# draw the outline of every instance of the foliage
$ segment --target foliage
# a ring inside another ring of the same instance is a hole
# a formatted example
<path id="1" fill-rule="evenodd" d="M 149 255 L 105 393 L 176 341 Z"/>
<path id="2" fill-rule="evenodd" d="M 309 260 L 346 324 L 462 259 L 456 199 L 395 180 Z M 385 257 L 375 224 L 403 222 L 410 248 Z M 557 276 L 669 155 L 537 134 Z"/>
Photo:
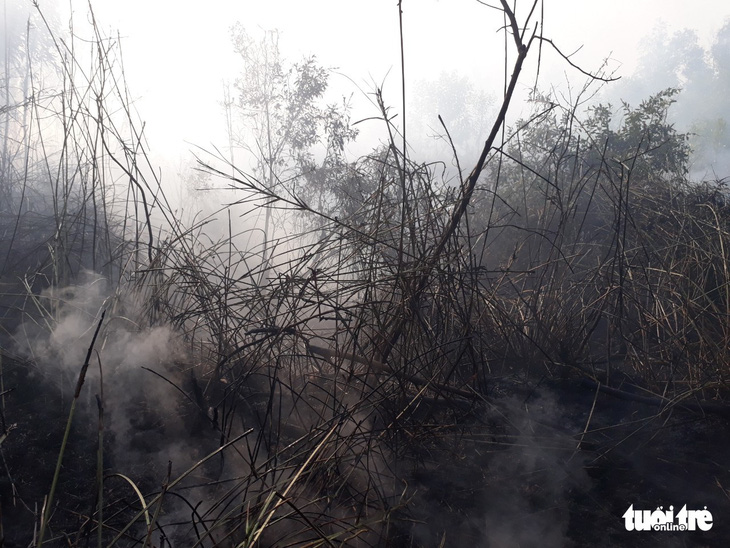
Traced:
<path id="1" fill-rule="evenodd" d="M 687 181 L 690 152 L 688 136 L 677 131 L 667 116 L 678 90 L 669 89 L 650 97 L 634 109 L 624 102 L 617 117 L 610 105 L 594 105 L 581 117 L 575 107 L 562 107 L 545 96 L 535 103 L 537 111 L 529 121 L 518 124 L 499 163 L 494 161 L 490 175 L 498 180 L 497 197 L 484 201 L 475 211 L 490 245 L 483 255 L 484 264 L 526 273 L 515 278 L 502 295 L 516 304 L 531 346 L 553 362 L 582 370 L 589 365 L 594 375 L 611 376 L 602 356 L 620 356 L 646 380 L 681 382 L 709 382 L 718 361 L 727 363 L 727 333 L 723 319 L 728 310 L 725 248 L 730 220 L 722 181 L 699 185 Z M 652 364 L 659 360 L 674 364 L 672 371 L 658 371 Z M 517 339 L 510 344 L 524 348 L 525 341 Z"/>
<path id="2" fill-rule="evenodd" d="M 643 42 L 638 71 L 611 90 L 611 97 L 621 97 L 632 102 L 637 102 L 664 89 L 681 90 L 673 95 L 676 104 L 670 113 L 671 119 L 682 132 L 688 132 L 692 153 L 690 168 L 694 178 L 722 178 L 730 167 L 729 136 L 722 128 L 726 125 L 728 106 L 726 91 L 730 77 L 730 65 L 728 61 L 728 42 L 730 35 L 730 22 L 725 22 L 719 29 L 709 47 L 702 45 L 696 32 L 684 29 L 670 34 L 665 26 L 658 25 L 649 38 Z"/>
<path id="3" fill-rule="evenodd" d="M 241 25 L 237 24 L 232 31 L 233 46 L 243 61 L 243 72 L 234 85 L 238 92 L 238 107 L 252 139 L 238 142 L 255 157 L 254 173 L 273 191 L 283 183 L 288 190 L 296 188 L 298 179 L 317 171 L 311 178 L 313 186 L 324 177 L 331 183 L 344 165 L 345 146 L 357 136 L 357 131 L 350 125 L 348 102 L 323 104 L 328 86 L 329 72 L 318 64 L 315 56 L 309 56 L 289 66 L 280 51 L 277 31 L 267 31 L 259 41 L 251 37 Z M 317 194 L 312 187 L 297 188 L 312 197 Z"/>

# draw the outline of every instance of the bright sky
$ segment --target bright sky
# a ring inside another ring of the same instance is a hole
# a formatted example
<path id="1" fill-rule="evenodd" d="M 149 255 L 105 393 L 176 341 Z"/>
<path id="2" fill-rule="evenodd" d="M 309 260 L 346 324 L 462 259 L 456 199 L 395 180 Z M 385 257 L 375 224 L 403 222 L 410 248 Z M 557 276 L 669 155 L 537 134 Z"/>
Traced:
<path id="1" fill-rule="evenodd" d="M 152 145 L 168 151 L 191 148 L 183 140 L 203 145 L 225 143 L 221 107 L 223 80 L 235 78 L 236 60 L 231 47 L 229 28 L 238 20 L 250 31 L 278 28 L 281 32 L 281 46 L 286 56 L 293 61 L 308 53 L 315 53 L 324 66 L 335 67 L 366 91 L 385 82 L 386 98 L 399 110 L 400 61 L 397 0 L 237 0 L 126 0 L 122 2 L 94 1 L 98 21 L 107 29 L 119 29 L 123 37 L 126 71 L 142 118 L 147 121 Z M 661 21 L 671 31 L 687 28 L 695 29 L 706 46 L 730 14 L 729 0 L 544 0 L 545 35 L 553 39 L 566 54 L 584 46 L 573 59 L 587 69 L 597 69 L 609 55 L 619 74 L 629 75 L 636 65 L 641 42 Z M 503 37 L 497 30 L 503 22 L 500 13 L 474 0 L 403 0 L 407 76 L 410 85 L 453 69 L 470 76 L 475 83 L 497 96 L 502 84 Z M 542 83 L 560 82 L 566 75 L 584 79 L 563 64 L 556 68 L 557 57 L 551 54 L 543 59 Z M 347 95 L 356 87 L 342 76 L 330 81 Z M 529 2 L 517 2 L 518 16 L 528 10 Z M 365 109 L 367 101 L 356 97 L 356 101 Z M 85 11 L 85 2 L 75 9 Z M 364 117 L 375 112 L 362 110 Z"/>

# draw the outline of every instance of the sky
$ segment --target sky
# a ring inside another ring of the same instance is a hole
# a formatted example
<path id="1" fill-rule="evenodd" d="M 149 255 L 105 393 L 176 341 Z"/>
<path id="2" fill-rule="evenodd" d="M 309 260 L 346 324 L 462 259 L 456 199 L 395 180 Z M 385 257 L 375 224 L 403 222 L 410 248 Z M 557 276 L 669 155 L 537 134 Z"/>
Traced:
<path id="1" fill-rule="evenodd" d="M 333 93 L 353 97 L 355 119 L 376 115 L 366 95 L 382 85 L 387 102 L 400 111 L 400 60 L 397 0 L 271 0 L 264 2 L 257 0 L 127 0 L 123 2 L 91 1 L 98 22 L 104 31 L 122 36 L 126 73 L 139 115 L 146 123 L 148 139 L 156 154 L 170 156 L 184 154 L 194 144 L 204 147 L 226 143 L 222 102 L 224 83 L 233 81 L 239 68 L 230 40 L 230 27 L 238 21 L 250 32 L 277 29 L 281 32 L 281 47 L 286 57 L 293 61 L 314 53 L 323 66 L 338 69 L 329 82 Z M 702 45 L 708 45 L 725 20 L 730 18 L 730 3 L 725 0 L 588 0 L 544 0 L 544 35 L 554 40 L 565 54 L 574 53 L 572 60 L 587 70 L 597 70 L 606 58 L 618 76 L 631 76 L 648 36 L 659 24 L 671 31 L 689 28 L 697 31 Z M 502 22 L 501 13 L 475 0 L 402 0 L 408 99 L 416 97 L 423 82 L 448 71 L 467 76 L 477 88 L 497 98 L 503 85 L 504 37 L 499 31 Z M 540 86 L 564 85 L 566 79 L 582 83 L 586 79 L 550 52 L 543 51 Z M 81 20 L 86 19 L 87 3 L 74 2 L 74 11 Z M 364 139 L 372 139 L 381 129 L 362 126 Z M 517 18 L 523 18 L 531 3 L 517 2 Z M 527 70 L 521 90 L 527 90 L 535 81 Z"/>
<path id="2" fill-rule="evenodd" d="M 210 1 L 127 0 L 123 2 L 96 2 L 97 19 L 108 29 L 118 29 L 123 39 L 126 68 L 141 116 L 149 119 L 149 133 L 160 140 L 156 147 L 176 149 L 184 140 L 202 145 L 223 139 L 221 106 L 223 82 L 235 79 L 237 64 L 230 42 L 230 28 L 237 20 L 250 31 L 280 29 L 282 50 L 289 59 L 296 60 L 307 54 L 316 54 L 322 65 L 338 69 L 339 75 L 332 76 L 331 87 L 352 98 L 362 117 L 375 114 L 362 92 L 369 93 L 376 86 L 384 86 L 386 97 L 394 106 L 399 104 L 400 82 L 400 60 L 397 0 L 330 0 Z M 588 70 L 597 70 L 607 57 L 619 76 L 628 76 L 635 68 L 642 43 L 656 26 L 663 23 L 670 30 L 695 29 L 706 46 L 730 14 L 730 2 L 723 0 L 670 1 L 664 0 L 544 0 L 544 34 L 554 40 L 565 54 L 576 52 L 572 59 Z M 418 83 L 450 70 L 467 75 L 480 88 L 498 97 L 502 86 L 504 42 L 498 30 L 503 22 L 500 13 L 474 0 L 403 0 L 403 11 L 407 88 L 416 94 Z M 545 87 L 576 77 L 581 83 L 584 78 L 561 62 L 554 53 L 544 52 L 541 81 Z M 519 1 L 516 14 L 523 15 L 530 4 Z M 524 87 L 533 83 L 526 77 Z"/>

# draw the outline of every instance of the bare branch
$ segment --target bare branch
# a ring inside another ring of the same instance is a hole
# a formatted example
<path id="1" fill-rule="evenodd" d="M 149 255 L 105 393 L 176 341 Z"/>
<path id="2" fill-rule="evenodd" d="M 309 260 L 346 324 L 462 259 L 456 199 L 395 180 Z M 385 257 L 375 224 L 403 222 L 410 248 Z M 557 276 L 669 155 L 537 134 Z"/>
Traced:
<path id="1" fill-rule="evenodd" d="M 590 73 L 574 63 L 570 59 L 572 55 L 567 55 L 562 52 L 552 40 L 538 35 L 536 38 L 541 41 L 551 45 L 555 50 L 569 65 L 585 75 L 593 79 L 604 82 L 611 82 L 619 80 L 622 77 L 607 77 Z"/>

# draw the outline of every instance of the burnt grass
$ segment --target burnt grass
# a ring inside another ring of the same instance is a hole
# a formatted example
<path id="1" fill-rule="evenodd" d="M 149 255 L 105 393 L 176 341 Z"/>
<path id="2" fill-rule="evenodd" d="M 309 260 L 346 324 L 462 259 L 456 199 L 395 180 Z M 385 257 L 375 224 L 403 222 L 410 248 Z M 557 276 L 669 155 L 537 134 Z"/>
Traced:
<path id="1" fill-rule="evenodd" d="M 678 407 L 670 410 L 596 391 L 596 387 L 576 379 L 501 379 L 494 379 L 488 403 L 444 409 L 438 407 L 419 409 L 420 434 L 405 447 L 400 470 L 409 484 L 408 503 L 392 514 L 387 545 L 399 546 L 725 546 L 730 535 L 730 525 L 724 518 L 730 510 L 730 469 L 727 458 L 730 447 L 729 415 L 714 407 L 710 413 Z M 43 498 L 50 486 L 70 402 L 70 394 L 30 362 L 3 355 L 5 397 L 4 426 L 8 434 L 2 446 L 3 469 L 0 479 L 4 547 L 19 547 L 31 544 Z M 95 466 L 97 438 L 96 412 L 89 405 L 75 419 L 60 478 L 49 546 L 85 545 L 91 532 L 87 517 L 95 503 Z M 713 514 L 714 524 L 709 532 L 627 532 L 621 516 L 632 503 L 635 509 L 676 508 L 700 509 L 706 506 Z M 140 419 L 135 436 L 137 449 L 152 453 L 171 441 L 168 428 Z M 105 498 L 113 500 L 116 511 L 107 524 L 124 523 L 138 507 L 128 490 L 107 480 Z M 141 488 L 147 492 L 157 491 L 166 471 L 150 466 L 124 473 L 136 473 Z M 106 432 L 107 468 L 123 464 L 114 460 L 114 433 Z M 454 429 L 444 428 L 444 422 L 452 422 Z"/>
<path id="2" fill-rule="evenodd" d="M 531 413 L 522 416 L 521 433 L 511 436 L 505 428 L 495 428 L 490 439 L 468 440 L 469 436 L 451 440 L 450 449 L 441 448 L 443 459 L 414 472 L 412 478 L 422 491 L 414 501 L 413 515 L 420 515 L 403 535 L 404 547 L 415 539 L 418 545 L 437 546 L 443 537 L 452 546 L 725 546 L 730 535 L 730 525 L 722 520 L 730 509 L 728 453 L 730 442 L 728 414 L 717 412 L 703 414 L 693 410 L 676 409 L 668 413 L 644 403 L 626 401 L 599 391 L 588 428 L 582 436 L 596 393 L 586 382 L 565 379 L 525 383 L 516 394 L 507 397 L 513 411 L 518 405 Z M 685 503 L 688 509 L 708 509 L 713 513 L 714 525 L 708 532 L 627 532 L 622 517 L 631 503 L 637 509 L 675 508 L 675 515 Z"/>

